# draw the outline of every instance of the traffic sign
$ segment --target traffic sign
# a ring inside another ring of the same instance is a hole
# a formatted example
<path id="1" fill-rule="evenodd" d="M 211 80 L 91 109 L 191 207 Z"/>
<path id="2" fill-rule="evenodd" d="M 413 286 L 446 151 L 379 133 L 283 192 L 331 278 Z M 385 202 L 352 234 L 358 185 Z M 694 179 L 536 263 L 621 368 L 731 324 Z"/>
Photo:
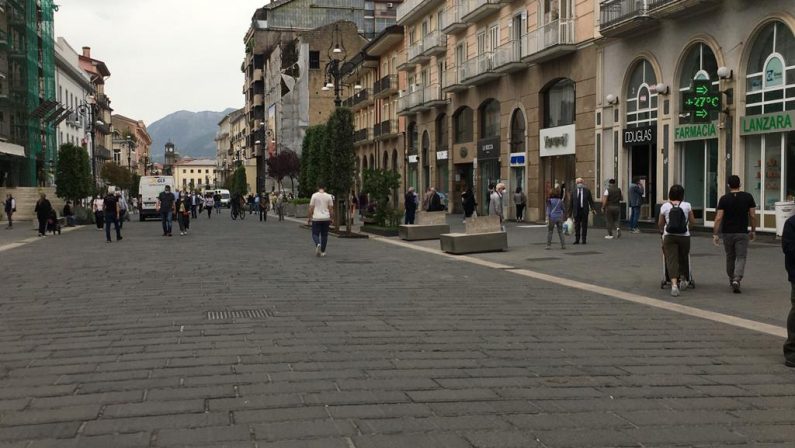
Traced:
<path id="1" fill-rule="evenodd" d="M 721 110 L 722 103 L 721 98 L 721 94 L 709 80 L 694 80 L 690 91 L 684 94 L 682 98 L 682 109 L 690 112 L 691 122 L 706 122 L 710 121 L 709 116 L 711 112 Z"/>

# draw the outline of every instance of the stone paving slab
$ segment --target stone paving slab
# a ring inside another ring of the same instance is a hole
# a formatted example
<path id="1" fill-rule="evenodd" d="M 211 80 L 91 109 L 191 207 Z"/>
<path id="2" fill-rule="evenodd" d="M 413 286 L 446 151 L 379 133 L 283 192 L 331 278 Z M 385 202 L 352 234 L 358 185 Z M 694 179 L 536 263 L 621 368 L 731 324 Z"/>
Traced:
<path id="1" fill-rule="evenodd" d="M 374 241 L 334 239 L 325 258 L 315 258 L 307 232 L 294 223 L 198 219 L 188 237 L 162 238 L 157 223 L 128 223 L 122 243 L 105 244 L 99 232 L 83 229 L 1 253 L 0 264 L 5 279 L 0 300 L 0 447 L 302 447 L 335 448 L 686 446 L 789 446 L 795 438 L 795 375 L 781 363 L 781 340 L 768 335 L 520 277 L 513 274 Z M 266 318 L 207 320 L 207 311 L 266 309 Z M 772 302 L 752 290 L 741 297 L 760 309 L 739 314 L 773 318 Z M 483 259 L 513 265 L 519 263 L 490 255 Z M 509 229 L 513 236 L 528 229 Z"/>

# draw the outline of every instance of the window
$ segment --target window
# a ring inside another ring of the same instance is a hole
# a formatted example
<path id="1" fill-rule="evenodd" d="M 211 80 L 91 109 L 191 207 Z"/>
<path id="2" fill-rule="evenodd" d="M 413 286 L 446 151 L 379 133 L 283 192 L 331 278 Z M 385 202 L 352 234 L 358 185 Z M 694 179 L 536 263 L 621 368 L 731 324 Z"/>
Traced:
<path id="1" fill-rule="evenodd" d="M 626 114 L 627 120 L 627 127 L 637 127 L 650 125 L 657 120 L 658 106 L 658 100 L 657 93 L 649 88 L 657 83 L 656 76 L 650 63 L 646 60 L 640 60 L 633 68 L 627 88 Z"/>
<path id="2" fill-rule="evenodd" d="M 309 53 L 309 68 L 312 69 L 320 69 L 320 52 L 315 50 L 310 50 Z"/>
<path id="3" fill-rule="evenodd" d="M 717 61 L 710 47 L 700 42 L 691 48 L 684 60 L 682 70 L 680 74 L 679 87 L 680 97 L 685 93 L 690 91 L 693 80 L 711 80 L 716 90 L 719 83 L 717 72 Z M 680 116 L 679 120 L 680 124 L 690 123 L 690 116 Z M 712 111 L 710 114 L 710 121 L 714 121 L 718 119 L 719 111 Z"/>
<path id="4" fill-rule="evenodd" d="M 436 147 L 436 151 L 442 151 L 447 150 L 449 142 L 449 138 L 447 122 L 447 118 L 446 114 L 442 113 L 437 117 L 435 121 Z"/>
<path id="5" fill-rule="evenodd" d="M 416 152 L 418 143 L 418 139 L 419 137 L 416 122 L 410 122 L 407 128 L 407 132 L 409 139 L 408 146 L 410 152 Z"/>
<path id="6" fill-rule="evenodd" d="M 499 102 L 491 98 L 482 104 L 479 111 L 480 119 L 480 133 L 479 138 L 481 139 L 495 137 L 499 137 L 500 123 L 500 106 Z"/>
<path id="7" fill-rule="evenodd" d="M 191 168 L 190 173 L 193 174 L 194 172 L 193 168 L 192 170 Z"/>
<path id="8" fill-rule="evenodd" d="M 544 92 L 544 127 L 548 128 L 566 125 L 573 124 L 575 120 L 575 84 L 572 80 L 564 78 L 555 83 Z"/>
<path id="9" fill-rule="evenodd" d="M 525 152 L 526 148 L 525 135 L 526 124 L 524 115 L 521 109 L 517 108 L 512 115 L 511 124 L 511 137 L 510 144 L 511 152 L 514 153 Z"/>
<path id="10" fill-rule="evenodd" d="M 757 36 L 753 45 L 747 69 L 746 89 L 746 115 L 756 115 L 795 109 L 795 37 L 790 29 L 782 22 L 771 22 Z"/>
<path id="11" fill-rule="evenodd" d="M 182 170 L 183 174 L 184 174 L 188 171 L 185 169 Z"/>
<path id="12" fill-rule="evenodd" d="M 473 110 L 468 107 L 463 107 L 456 112 L 453 117 L 453 121 L 454 143 L 458 144 L 470 142 L 473 140 Z"/>

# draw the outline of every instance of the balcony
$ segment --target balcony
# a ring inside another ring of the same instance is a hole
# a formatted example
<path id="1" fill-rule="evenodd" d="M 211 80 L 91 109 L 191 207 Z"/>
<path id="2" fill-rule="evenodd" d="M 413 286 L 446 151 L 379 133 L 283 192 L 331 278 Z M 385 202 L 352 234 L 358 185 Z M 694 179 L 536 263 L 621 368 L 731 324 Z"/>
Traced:
<path id="1" fill-rule="evenodd" d="M 684 12 L 690 12 L 700 7 L 708 7 L 720 4 L 720 0 L 604 0 L 600 5 L 600 33 L 605 36 L 612 37 L 634 32 L 646 26 L 649 21 L 675 15 Z"/>
<path id="2" fill-rule="evenodd" d="M 410 115 L 416 113 L 416 108 L 420 103 L 422 99 L 423 91 L 422 89 L 415 86 L 413 91 L 404 94 L 399 97 L 398 102 L 398 115 Z"/>
<path id="3" fill-rule="evenodd" d="M 460 81 L 460 71 L 461 71 L 459 67 L 452 67 L 447 70 L 444 74 L 444 81 L 442 89 L 444 93 L 454 93 L 463 91 L 468 89 L 469 86 Z"/>
<path id="4" fill-rule="evenodd" d="M 364 107 L 370 106 L 373 102 L 372 98 L 370 97 L 368 89 L 363 89 L 351 96 L 351 103 L 349 107 L 353 110 L 358 110 Z"/>
<path id="5" fill-rule="evenodd" d="M 396 137 L 398 135 L 397 120 L 387 120 L 375 125 L 373 128 L 373 135 L 376 140 L 383 140 Z"/>
<path id="6" fill-rule="evenodd" d="M 264 106 L 264 95 L 262 94 L 254 94 L 252 98 L 252 102 L 253 106 L 257 107 L 260 106 Z"/>
<path id="7" fill-rule="evenodd" d="M 353 139 L 354 145 L 359 145 L 365 143 L 372 138 L 370 133 L 372 131 L 368 128 L 364 128 L 354 132 Z"/>
<path id="8" fill-rule="evenodd" d="M 539 63 L 553 59 L 576 51 L 575 38 L 575 22 L 572 17 L 571 19 L 556 20 L 545 25 L 525 35 L 525 45 L 523 49 L 522 60 L 527 63 Z"/>
<path id="9" fill-rule="evenodd" d="M 398 80 L 397 75 L 387 75 L 374 83 L 372 99 L 378 99 L 386 97 L 398 92 Z"/>
<path id="10" fill-rule="evenodd" d="M 464 22 L 471 23 L 477 22 L 499 11 L 505 3 L 510 3 L 510 1 L 504 0 L 463 0 L 460 4 L 461 16 Z"/>
<path id="11" fill-rule="evenodd" d="M 479 85 L 493 80 L 498 78 L 502 75 L 494 70 L 494 53 L 490 52 L 486 52 L 464 62 L 460 68 L 459 79 L 464 83 L 471 86 Z"/>
<path id="12" fill-rule="evenodd" d="M 447 45 L 447 36 L 438 30 L 436 30 L 423 37 L 422 41 L 423 45 L 423 55 L 427 56 L 442 55 L 446 53 Z"/>
<path id="13" fill-rule="evenodd" d="M 527 68 L 528 64 L 522 62 L 522 52 L 526 43 L 526 39 L 520 39 L 511 41 L 498 47 L 494 54 L 494 70 L 500 73 L 510 73 Z"/>
<path id="14" fill-rule="evenodd" d="M 443 32 L 447 34 L 451 34 L 460 32 L 466 30 L 468 26 L 467 23 L 462 20 L 461 9 L 460 3 L 456 3 L 455 5 L 445 10 L 442 16 L 442 22 L 440 27 Z"/>
<path id="15" fill-rule="evenodd" d="M 399 53 L 397 60 L 397 69 L 400 71 L 412 71 L 416 65 L 416 61 L 409 60 L 408 53 Z"/>
<path id="16" fill-rule="evenodd" d="M 424 50 L 423 41 L 420 41 L 410 45 L 407 52 L 408 55 L 407 62 L 414 65 L 425 63 L 431 58 L 423 53 Z"/>
<path id="17" fill-rule="evenodd" d="M 433 9 L 439 5 L 444 3 L 444 0 L 406 0 L 397 7 L 396 16 L 397 24 L 404 25 L 408 23 L 415 22 L 432 12 Z"/>
<path id="18" fill-rule="evenodd" d="M 428 110 L 435 107 L 444 107 L 447 103 L 444 92 L 439 84 L 431 84 L 433 85 L 423 87 L 421 86 L 415 86 L 415 90 L 400 97 L 398 104 L 398 115 L 409 115 Z"/>
<path id="19" fill-rule="evenodd" d="M 253 72 L 252 78 L 250 79 L 250 83 L 254 83 L 259 81 L 263 81 L 263 70 L 261 69 L 254 69 Z"/>

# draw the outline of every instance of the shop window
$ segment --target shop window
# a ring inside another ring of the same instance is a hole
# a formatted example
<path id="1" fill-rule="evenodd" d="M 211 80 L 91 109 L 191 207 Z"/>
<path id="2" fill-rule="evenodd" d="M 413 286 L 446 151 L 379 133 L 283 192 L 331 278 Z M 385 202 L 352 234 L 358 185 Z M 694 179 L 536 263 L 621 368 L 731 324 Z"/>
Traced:
<path id="1" fill-rule="evenodd" d="M 755 115 L 778 112 L 785 110 L 795 110 L 795 38 L 788 26 L 781 22 L 776 21 L 769 24 L 762 29 L 755 38 L 748 64 L 746 80 L 746 115 Z"/>
<path id="2" fill-rule="evenodd" d="M 511 138 L 510 142 L 511 152 L 514 153 L 525 152 L 526 148 L 525 133 L 526 127 L 525 118 L 522 110 L 517 108 L 513 113 L 511 121 Z"/>
<path id="3" fill-rule="evenodd" d="M 463 107 L 456 112 L 453 117 L 453 121 L 454 143 L 458 144 L 472 142 L 473 138 L 473 110 L 468 107 Z"/>
<path id="4" fill-rule="evenodd" d="M 446 114 L 442 113 L 437 117 L 435 121 L 436 143 L 436 151 L 443 151 L 448 147 L 449 137 L 447 123 L 447 119 Z"/>
<path id="5" fill-rule="evenodd" d="M 409 152 L 416 152 L 418 145 L 418 131 L 417 127 L 416 122 L 410 122 L 407 128 L 407 132 L 409 140 L 408 143 Z"/>
<path id="6" fill-rule="evenodd" d="M 690 48 L 685 59 L 680 73 L 679 86 L 680 97 L 691 90 L 693 80 L 710 80 L 717 90 L 719 82 L 717 74 L 718 65 L 714 54 L 710 47 L 702 43 L 698 43 Z M 680 116 L 679 120 L 680 124 L 691 123 L 690 117 L 686 116 Z M 712 111 L 710 114 L 710 121 L 714 121 L 718 119 L 719 111 Z"/>
<path id="7" fill-rule="evenodd" d="M 548 88 L 543 94 L 544 102 L 544 127 L 547 128 L 573 124 L 575 120 L 575 83 L 569 79 L 561 79 Z"/>
<path id="8" fill-rule="evenodd" d="M 309 53 L 309 68 L 312 69 L 320 69 L 320 52 L 315 50 L 310 50 Z"/>
<path id="9" fill-rule="evenodd" d="M 479 113 L 480 125 L 479 129 L 480 133 L 479 138 L 481 139 L 499 136 L 500 126 L 500 105 L 498 101 L 491 99 L 483 103 L 479 109 Z"/>
<path id="10" fill-rule="evenodd" d="M 640 60 L 632 69 L 629 82 L 626 93 L 626 118 L 628 127 L 637 127 L 650 125 L 656 121 L 658 112 L 657 93 L 649 87 L 657 84 L 657 79 L 651 64 L 646 60 Z"/>

